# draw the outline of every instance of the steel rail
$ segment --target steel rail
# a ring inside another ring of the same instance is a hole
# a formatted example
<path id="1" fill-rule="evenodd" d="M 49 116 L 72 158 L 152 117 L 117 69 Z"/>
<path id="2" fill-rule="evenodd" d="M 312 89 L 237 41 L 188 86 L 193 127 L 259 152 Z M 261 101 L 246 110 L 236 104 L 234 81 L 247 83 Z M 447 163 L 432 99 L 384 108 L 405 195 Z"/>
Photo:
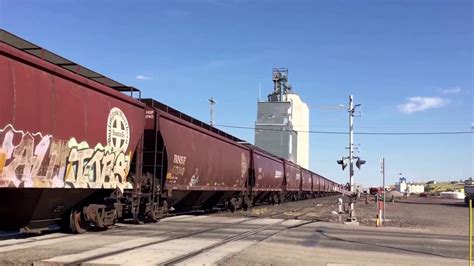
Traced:
<path id="1" fill-rule="evenodd" d="M 198 255 L 214 249 L 224 245 L 231 242 L 240 240 L 244 239 L 248 237 L 270 229 L 273 227 L 280 225 L 284 222 L 284 220 L 274 224 L 265 225 L 259 228 L 229 237 L 219 242 L 200 249 L 177 257 L 158 264 L 163 265 L 174 265 L 181 262 L 185 261 Z M 278 233 L 288 229 L 292 229 L 298 227 L 312 223 L 316 221 L 306 221 L 308 222 L 303 222 L 299 224 L 291 226 L 287 226 L 275 231 L 259 240 L 251 245 L 254 245 L 267 239 Z"/>
<path id="2" fill-rule="evenodd" d="M 157 244 L 167 242 L 178 239 L 189 237 L 219 229 L 225 228 L 229 226 L 229 224 L 222 224 L 222 225 L 191 232 L 169 237 L 165 239 L 162 239 L 148 243 L 132 247 L 119 250 L 113 251 L 107 253 L 86 258 L 67 263 L 66 265 L 77 265 L 89 262 L 95 260 L 111 256 L 116 255 L 141 248 Z M 183 229 L 173 231 L 155 234 L 147 236 L 145 237 L 151 237 L 160 235 L 164 235 L 180 231 Z M 250 219 L 244 220 L 234 224 L 239 224 L 254 219 Z"/>

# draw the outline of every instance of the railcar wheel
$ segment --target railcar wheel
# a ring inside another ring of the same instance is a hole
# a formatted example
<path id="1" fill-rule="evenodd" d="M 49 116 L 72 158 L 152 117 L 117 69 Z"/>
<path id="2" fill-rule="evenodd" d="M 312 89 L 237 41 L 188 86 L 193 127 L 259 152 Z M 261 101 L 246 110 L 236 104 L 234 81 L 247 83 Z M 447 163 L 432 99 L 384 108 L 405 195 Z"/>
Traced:
<path id="1" fill-rule="evenodd" d="M 276 205 L 280 204 L 278 194 L 277 196 L 276 194 L 272 196 L 271 201 L 272 199 L 272 204 L 275 205 Z"/>
<path id="2" fill-rule="evenodd" d="M 235 198 L 231 198 L 230 201 L 229 208 L 231 213 L 233 213 L 237 208 L 237 199 Z"/>
<path id="3" fill-rule="evenodd" d="M 84 221 L 84 218 L 82 212 L 78 210 L 74 209 L 71 211 L 70 218 L 70 227 L 72 232 L 76 234 L 80 234 L 84 233 L 88 231 L 89 225 L 88 223 Z"/>
<path id="4" fill-rule="evenodd" d="M 168 214 L 169 210 L 168 208 L 168 204 L 167 200 L 165 200 L 163 201 L 162 212 L 162 217 Z"/>
<path id="5" fill-rule="evenodd" d="M 245 211 L 247 211 L 249 206 L 249 202 L 250 202 L 247 197 L 243 197 L 242 202 L 242 209 Z"/>

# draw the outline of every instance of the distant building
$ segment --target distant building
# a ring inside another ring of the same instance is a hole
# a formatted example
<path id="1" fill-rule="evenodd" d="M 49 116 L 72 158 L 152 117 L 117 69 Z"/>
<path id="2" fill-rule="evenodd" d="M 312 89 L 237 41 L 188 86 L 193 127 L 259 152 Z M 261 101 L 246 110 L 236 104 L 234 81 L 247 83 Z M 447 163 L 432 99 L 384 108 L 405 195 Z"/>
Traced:
<path id="1" fill-rule="evenodd" d="M 395 190 L 401 192 L 401 193 L 405 193 L 407 189 L 407 187 L 406 178 L 402 177 L 401 177 L 399 182 L 395 184 Z"/>
<path id="2" fill-rule="evenodd" d="M 414 184 L 416 183 L 412 182 L 407 183 L 405 177 L 400 177 L 399 179 L 400 181 L 395 184 L 395 190 L 396 190 L 402 193 L 417 194 L 422 193 L 426 190 L 425 189 L 423 185 Z"/>
<path id="3" fill-rule="evenodd" d="M 268 95 L 268 101 L 258 102 L 257 111 L 257 117 L 255 135 L 255 145 L 265 150 L 278 156 L 298 164 L 305 168 L 309 168 L 309 108 L 292 89 L 288 82 L 288 69 L 273 69 L 273 73 L 272 77 L 274 84 L 274 89 L 272 93 Z"/>
<path id="4" fill-rule="evenodd" d="M 408 185 L 407 188 L 406 192 L 411 194 L 415 194 L 424 193 L 425 190 L 423 185 L 416 185 L 412 184 L 414 185 Z"/>

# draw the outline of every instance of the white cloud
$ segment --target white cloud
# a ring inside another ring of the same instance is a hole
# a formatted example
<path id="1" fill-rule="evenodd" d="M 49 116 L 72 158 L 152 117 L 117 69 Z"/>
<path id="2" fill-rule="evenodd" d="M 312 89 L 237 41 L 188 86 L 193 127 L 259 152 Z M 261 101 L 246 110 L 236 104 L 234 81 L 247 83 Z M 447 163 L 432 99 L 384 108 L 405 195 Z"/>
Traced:
<path id="1" fill-rule="evenodd" d="M 460 87 L 457 87 L 453 88 L 445 89 L 441 92 L 444 94 L 456 94 L 461 92 L 461 88 Z"/>
<path id="2" fill-rule="evenodd" d="M 143 80 L 150 80 L 153 78 L 151 77 L 142 75 L 138 75 L 137 77 L 136 75 L 136 79 Z"/>
<path id="3" fill-rule="evenodd" d="M 448 104 L 450 100 L 437 97 L 421 97 L 417 96 L 419 97 L 413 97 L 409 98 L 407 102 L 402 104 L 398 105 L 398 108 L 401 112 L 406 113 L 410 113 L 427 110 L 430 109 L 440 108 Z"/>

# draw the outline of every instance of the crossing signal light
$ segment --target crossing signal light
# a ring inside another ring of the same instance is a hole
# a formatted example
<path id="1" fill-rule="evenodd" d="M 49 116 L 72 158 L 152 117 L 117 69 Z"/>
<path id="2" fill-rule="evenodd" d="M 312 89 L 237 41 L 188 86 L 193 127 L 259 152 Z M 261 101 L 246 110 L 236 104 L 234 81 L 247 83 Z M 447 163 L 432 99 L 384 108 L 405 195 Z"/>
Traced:
<path id="1" fill-rule="evenodd" d="M 347 163 L 343 160 L 345 159 L 340 159 L 342 160 L 337 160 L 337 162 L 340 166 L 341 165 L 343 171 L 347 165 Z"/>
<path id="2" fill-rule="evenodd" d="M 358 158 L 356 162 L 356 166 L 359 170 L 360 169 L 362 165 L 366 163 L 366 161 L 359 158 Z"/>

